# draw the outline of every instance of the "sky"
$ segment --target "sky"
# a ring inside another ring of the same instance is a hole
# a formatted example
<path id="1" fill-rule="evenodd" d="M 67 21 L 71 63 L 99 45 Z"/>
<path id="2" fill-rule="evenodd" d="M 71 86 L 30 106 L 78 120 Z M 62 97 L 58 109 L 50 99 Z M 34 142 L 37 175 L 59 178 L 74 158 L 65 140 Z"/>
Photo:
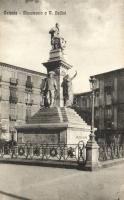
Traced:
<path id="1" fill-rule="evenodd" d="M 60 25 L 60 32 L 67 42 L 65 53 L 66 61 L 74 67 L 69 72 L 70 76 L 74 76 L 73 75 L 77 69 L 78 76 L 73 80 L 74 93 L 84 92 L 89 90 L 89 76 L 117 69 L 124 67 L 124 0 L 0 0 L 0 62 L 4 62 L 10 64 L 30 69 L 46 73 L 46 68 L 41 64 L 49 59 L 49 52 L 51 48 L 49 30 L 54 26 L 57 21 Z M 54 15 L 45 14 L 36 16 L 34 15 L 23 15 L 23 11 L 40 11 L 44 13 L 51 11 L 66 11 L 66 15 Z M 4 14 L 5 10 L 7 12 L 14 11 L 19 13 L 16 15 Z"/>

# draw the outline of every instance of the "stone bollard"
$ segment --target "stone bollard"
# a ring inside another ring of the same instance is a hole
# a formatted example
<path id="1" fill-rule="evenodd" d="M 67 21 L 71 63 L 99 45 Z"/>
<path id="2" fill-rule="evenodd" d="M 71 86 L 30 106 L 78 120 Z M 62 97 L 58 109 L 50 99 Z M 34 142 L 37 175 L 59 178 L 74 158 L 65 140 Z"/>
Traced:
<path id="1" fill-rule="evenodd" d="M 97 170 L 100 166 L 99 159 L 98 161 L 99 155 L 99 147 L 96 141 L 95 140 L 95 135 L 94 137 L 91 133 L 90 138 L 87 143 L 86 146 L 86 162 L 85 169 L 88 171 L 92 171 Z"/>

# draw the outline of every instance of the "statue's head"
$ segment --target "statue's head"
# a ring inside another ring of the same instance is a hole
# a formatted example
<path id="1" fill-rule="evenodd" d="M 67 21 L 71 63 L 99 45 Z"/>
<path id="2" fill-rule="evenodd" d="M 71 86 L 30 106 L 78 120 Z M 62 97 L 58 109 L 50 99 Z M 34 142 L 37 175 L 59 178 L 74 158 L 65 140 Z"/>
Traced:
<path id="1" fill-rule="evenodd" d="M 55 26 L 58 28 L 59 28 L 59 24 L 57 22 Z"/>
<path id="2" fill-rule="evenodd" d="M 68 79 L 69 78 L 69 74 L 66 74 L 65 78 Z"/>
<path id="3" fill-rule="evenodd" d="M 48 74 L 49 77 L 54 77 L 55 73 L 54 71 L 50 71 Z"/>

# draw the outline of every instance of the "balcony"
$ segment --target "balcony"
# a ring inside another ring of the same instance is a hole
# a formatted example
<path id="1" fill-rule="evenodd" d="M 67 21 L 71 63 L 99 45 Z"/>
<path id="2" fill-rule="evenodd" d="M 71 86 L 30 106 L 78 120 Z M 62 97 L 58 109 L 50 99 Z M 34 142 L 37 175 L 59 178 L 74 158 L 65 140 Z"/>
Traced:
<path id="1" fill-rule="evenodd" d="M 27 91 L 25 92 L 32 92 L 33 84 L 31 81 L 31 77 L 29 76 L 28 75 L 26 82 L 26 86 L 25 84 L 26 88 L 25 90 Z"/>
<path id="2" fill-rule="evenodd" d="M 113 87 L 112 83 L 110 84 L 106 84 L 104 87 L 104 91 L 108 93 L 109 94 L 111 94 L 112 90 L 113 92 Z"/>
<path id="3" fill-rule="evenodd" d="M 98 93 L 98 96 L 100 92 L 100 88 L 98 87 L 96 87 L 94 91 L 95 91 L 95 95 L 97 95 Z"/>
<path id="4" fill-rule="evenodd" d="M 27 87 L 26 86 L 25 91 L 28 92 L 32 93 L 32 88 Z"/>
<path id="5" fill-rule="evenodd" d="M 10 84 L 13 85 L 17 86 L 18 82 L 18 79 L 12 78 L 10 78 Z"/>
<path id="6" fill-rule="evenodd" d="M 16 115 L 12 114 L 9 115 L 9 120 L 12 121 L 16 121 L 17 117 Z"/>
<path id="7" fill-rule="evenodd" d="M 104 116 L 105 120 L 111 120 L 112 119 L 112 115 L 106 115 Z"/>
<path id="8" fill-rule="evenodd" d="M 17 104 L 18 100 L 19 99 L 15 96 L 10 95 L 9 100 L 10 103 Z"/>
<path id="9" fill-rule="evenodd" d="M 113 127 L 112 120 L 111 119 L 107 119 L 104 121 L 104 125 L 106 129 L 112 129 Z"/>
<path id="10" fill-rule="evenodd" d="M 26 88 L 31 88 L 32 90 L 33 86 L 33 83 L 27 80 L 26 83 Z"/>
<path id="11" fill-rule="evenodd" d="M 34 101 L 32 100 L 34 99 L 28 100 L 30 99 L 25 99 L 26 106 L 27 105 L 32 105 Z"/>
<path id="12" fill-rule="evenodd" d="M 1 124 L 0 128 L 3 133 L 4 131 L 4 134 L 7 130 L 7 129 L 6 125 L 3 125 Z"/>

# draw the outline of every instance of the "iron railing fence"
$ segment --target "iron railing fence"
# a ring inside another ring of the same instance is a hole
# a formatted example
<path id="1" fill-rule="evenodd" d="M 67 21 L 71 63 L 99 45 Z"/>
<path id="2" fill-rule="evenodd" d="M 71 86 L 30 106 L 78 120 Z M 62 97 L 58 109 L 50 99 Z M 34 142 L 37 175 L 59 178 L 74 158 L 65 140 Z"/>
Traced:
<path id="1" fill-rule="evenodd" d="M 103 161 L 116 159 L 123 158 L 124 156 L 124 144 L 120 145 L 115 144 L 117 145 L 115 145 L 111 144 L 113 145 L 108 145 L 104 144 L 106 145 L 100 145 L 99 148 L 99 161 Z"/>
<path id="2" fill-rule="evenodd" d="M 44 160 L 52 160 L 71 161 L 75 161 L 79 163 L 83 163 L 84 164 L 86 160 L 86 147 L 84 143 L 82 142 L 77 143 L 79 144 L 42 144 L 26 143 L 14 145 L 0 145 L 0 156 L 1 158 L 10 159 L 25 159 Z"/>

